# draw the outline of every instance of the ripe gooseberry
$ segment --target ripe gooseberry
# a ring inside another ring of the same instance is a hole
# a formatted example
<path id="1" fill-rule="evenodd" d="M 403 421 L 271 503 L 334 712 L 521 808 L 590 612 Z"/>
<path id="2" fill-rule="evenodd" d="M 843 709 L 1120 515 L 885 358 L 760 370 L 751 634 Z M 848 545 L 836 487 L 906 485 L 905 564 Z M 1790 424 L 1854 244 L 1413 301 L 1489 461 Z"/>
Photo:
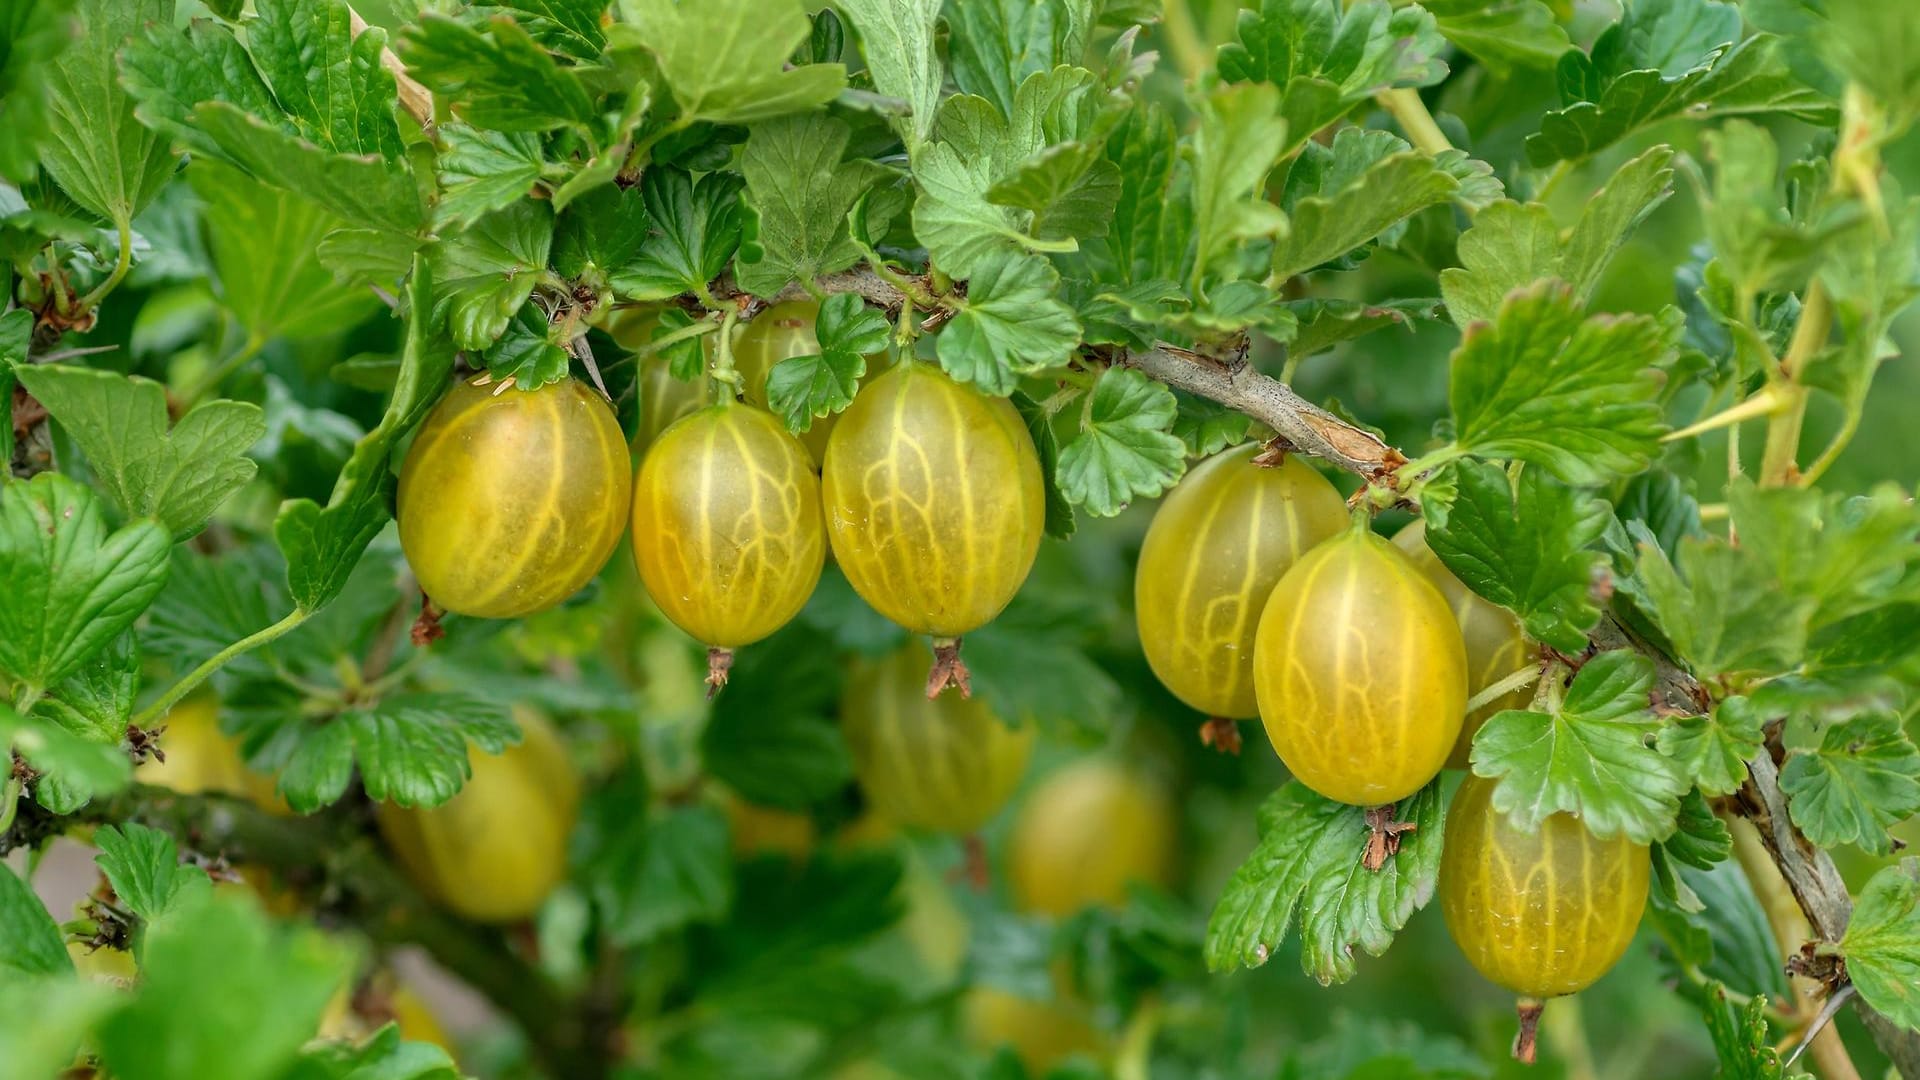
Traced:
<path id="1" fill-rule="evenodd" d="M 1069 915 L 1089 905 L 1121 905 L 1130 882 L 1162 883 L 1170 872 L 1174 838 L 1174 809 L 1162 790 L 1149 779 L 1102 758 L 1085 758 L 1057 770 L 1037 785 L 1023 803 L 1012 830 L 1009 849 L 1010 882 L 1015 903 L 1023 910 L 1052 915 Z"/>
<path id="2" fill-rule="evenodd" d="M 873 379 L 843 414 L 829 441 L 821 481 L 833 554 L 857 593 L 880 613 L 912 631 L 935 636 L 936 662 L 926 688 L 930 696 L 950 684 L 968 692 L 965 668 L 958 661 L 958 637 L 990 621 L 1007 605 L 1031 569 L 1044 527 L 1044 484 L 1033 440 L 1012 404 L 961 385 L 935 367 L 908 359 Z"/>
<path id="3" fill-rule="evenodd" d="M 1058 995 L 1050 999 L 1028 997 L 985 985 L 971 988 L 964 997 L 964 1023 L 969 1040 L 982 1049 L 1011 1048 L 1030 1076 L 1047 1076 L 1055 1065 L 1074 1053 L 1098 1057 L 1105 1051 L 1105 1041 L 1092 1022 L 1092 1011 L 1084 1002 Z"/>
<path id="4" fill-rule="evenodd" d="M 1521 1032 L 1514 1055 L 1531 1063 L 1533 1037 L 1543 998 L 1574 993 L 1592 984 L 1618 961 L 1631 942 L 1647 901 L 1650 873 L 1649 849 L 1623 836 L 1604 841 L 1592 835 L 1578 819 L 1566 813 L 1549 815 L 1532 834 L 1518 829 L 1492 805 L 1495 781 L 1469 774 L 1453 797 L 1446 824 L 1438 887 L 1444 918 L 1452 937 L 1471 964 L 1487 978 L 1520 996 Z"/>
<path id="5" fill-rule="evenodd" d="M 851 673 L 841 703 L 841 723 L 862 789 L 882 816 L 903 825 L 957 834 L 971 833 L 997 813 L 1017 786 L 1031 757 L 1035 735 L 1032 725 L 1011 729 L 981 702 L 947 696 L 930 700 L 925 695 L 920 650 L 908 646 L 880 660 L 862 663 Z"/>
<path id="6" fill-rule="evenodd" d="M 507 923 L 531 917 L 566 874 L 567 842 L 578 815 L 580 780 L 558 735 L 545 721 L 530 713 L 517 713 L 524 740 L 496 755 L 469 748 L 471 776 L 453 799 L 433 808 L 404 808 L 386 801 L 376 805 L 376 822 L 403 869 L 425 894 L 451 911 L 478 922 Z"/>
<path id="7" fill-rule="evenodd" d="M 1248 444 L 1222 452 L 1195 467 L 1157 509 L 1142 546 L 1135 579 L 1136 620 L 1144 654 L 1158 679 L 1185 704 L 1214 718 L 1241 719 L 1258 715 L 1252 671 L 1254 637 L 1265 603 L 1275 584 L 1302 553 L 1339 531 L 1349 520 L 1343 500 L 1330 482 L 1296 456 L 1273 468 L 1253 463 L 1262 447 Z"/>
<path id="8" fill-rule="evenodd" d="M 455 382 L 423 423 L 403 463 L 399 479 L 397 513 L 401 546 L 423 590 L 442 609 L 476 617 L 511 618 L 551 608 L 582 588 L 606 563 L 625 529 L 632 470 L 626 440 L 607 401 L 580 381 L 568 378 L 528 392 L 465 380 Z"/>
<path id="9" fill-rule="evenodd" d="M 1420 790 L 1441 770 L 1459 734 L 1466 698 L 1466 657 L 1460 632 L 1442 595 L 1395 546 L 1368 530 L 1365 520 L 1357 517 L 1353 526 L 1310 550 L 1282 577 L 1269 598 L 1256 635 L 1254 677 L 1260 715 L 1275 750 L 1294 776 L 1322 797 L 1365 807 L 1393 803 Z"/>
<path id="10" fill-rule="evenodd" d="M 709 692 L 724 686 L 733 649 L 757 642 L 780 628 L 802 609 L 820 577 L 825 553 L 818 480 L 804 449 L 772 416 L 754 407 L 729 402 L 706 407 L 672 424 L 647 453 L 636 481 L 632 509 L 632 546 L 637 569 L 650 596 L 671 621 L 710 648 Z"/>
<path id="11" fill-rule="evenodd" d="M 1424 522 L 1416 520 L 1398 531 L 1392 539 L 1440 591 L 1454 613 L 1466 648 L 1469 699 L 1520 670 L 1536 657 L 1519 619 L 1508 609 L 1478 596 L 1455 576 L 1424 542 Z M 1446 766 L 1461 769 L 1469 768 L 1473 736 L 1487 719 L 1502 711 L 1527 709 L 1535 691 L 1529 686 L 1521 686 L 1483 704 L 1467 716 Z"/>

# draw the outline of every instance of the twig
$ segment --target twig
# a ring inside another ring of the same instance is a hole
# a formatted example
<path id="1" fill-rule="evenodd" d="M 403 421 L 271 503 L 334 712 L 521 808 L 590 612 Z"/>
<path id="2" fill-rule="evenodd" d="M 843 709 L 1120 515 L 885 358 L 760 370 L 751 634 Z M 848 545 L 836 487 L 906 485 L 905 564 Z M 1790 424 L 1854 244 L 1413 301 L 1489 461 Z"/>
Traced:
<path id="1" fill-rule="evenodd" d="M 394 77 L 399 104 L 425 129 L 431 131 L 434 126 L 434 107 L 431 92 L 408 74 L 406 67 L 390 47 L 383 46 L 380 55 L 380 63 Z M 350 37 L 355 38 L 368 29 L 368 24 L 352 7 L 348 6 Z"/>

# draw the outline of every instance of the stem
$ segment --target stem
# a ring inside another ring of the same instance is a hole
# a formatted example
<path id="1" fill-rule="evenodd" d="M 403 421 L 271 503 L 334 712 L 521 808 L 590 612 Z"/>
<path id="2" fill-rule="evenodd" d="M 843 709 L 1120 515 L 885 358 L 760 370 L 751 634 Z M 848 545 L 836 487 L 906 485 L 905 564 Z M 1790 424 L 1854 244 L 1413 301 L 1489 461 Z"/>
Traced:
<path id="1" fill-rule="evenodd" d="M 684 341 L 718 331 L 721 327 L 719 323 L 704 319 L 688 326 L 673 331 L 631 350 L 631 355 L 636 358 L 642 358 L 655 354 Z"/>
<path id="2" fill-rule="evenodd" d="M 1113 1074 L 1116 1080 L 1147 1080 L 1150 1075 L 1152 1045 L 1162 1019 L 1163 1007 L 1157 997 L 1149 996 L 1142 1000 L 1125 1027 L 1114 1061 Z"/>
<path id="3" fill-rule="evenodd" d="M 1561 159 L 1551 170 L 1533 196 L 1532 202 L 1546 203 L 1563 180 L 1570 174 L 1572 167 L 1572 159 Z"/>
<path id="4" fill-rule="evenodd" d="M 1566 1067 L 1566 1080 L 1597 1080 L 1598 1076 L 1592 1048 L 1585 1028 L 1580 996 L 1574 995 L 1559 1002 L 1552 1013 L 1543 1013 L 1542 1026 L 1545 1042 Z"/>
<path id="5" fill-rule="evenodd" d="M 116 222 L 119 250 L 114 267 L 109 276 L 81 300 L 81 307 L 94 308 L 111 293 L 124 278 L 130 269 L 132 236 L 129 221 Z"/>
<path id="6" fill-rule="evenodd" d="M 1469 716 L 1480 708 L 1512 691 L 1532 684 L 1540 678 L 1541 670 L 1539 664 L 1533 664 L 1510 674 L 1497 682 L 1488 686 L 1470 698 L 1466 707 L 1466 712 Z"/>
<path id="7" fill-rule="evenodd" d="M 1800 473 L 1799 486 L 1811 486 L 1836 462 L 1857 433 L 1862 420 L 1863 405 L 1851 403 L 1845 418 L 1828 445 L 1811 465 Z"/>
<path id="8" fill-rule="evenodd" d="M 257 356 L 264 347 L 267 339 L 256 332 L 252 332 L 238 351 L 211 371 L 205 374 L 180 395 L 180 406 L 183 411 L 192 407 L 202 396 L 215 389 L 228 377 Z"/>
<path id="9" fill-rule="evenodd" d="M 133 718 L 132 724 L 143 728 L 148 726 L 157 718 L 163 716 L 177 703 L 222 666 L 241 655 L 275 640 L 301 625 L 311 615 L 309 611 L 297 607 L 283 619 L 228 646 L 201 664 Z"/>
<path id="10" fill-rule="evenodd" d="M 718 345 L 713 362 L 708 373 L 709 382 L 714 391 L 716 402 L 722 404 L 731 404 L 739 389 L 740 377 L 734 367 L 732 352 L 732 337 L 738 318 L 738 309 L 729 307 L 724 315 L 719 331 Z"/>
<path id="11" fill-rule="evenodd" d="M 15 818 L 20 800 L 24 793 L 24 782 L 17 777 L 10 774 L 0 789 L 0 835 L 4 835 L 11 827 Z"/>
<path id="12" fill-rule="evenodd" d="M 1798 447 L 1808 394 L 1799 381 L 1807 364 L 1825 345 L 1831 329 L 1832 311 L 1826 289 L 1816 278 L 1807 288 L 1800 317 L 1786 355 L 1778 366 L 1780 383 L 1775 389 L 1787 395 L 1782 408 L 1770 418 L 1760 481 L 1762 486 L 1778 487 L 1796 480 Z"/>
<path id="13" fill-rule="evenodd" d="M 1376 102 L 1395 119 L 1414 146 L 1430 156 L 1454 149 L 1416 90 L 1408 88 L 1385 90 L 1376 95 Z"/>

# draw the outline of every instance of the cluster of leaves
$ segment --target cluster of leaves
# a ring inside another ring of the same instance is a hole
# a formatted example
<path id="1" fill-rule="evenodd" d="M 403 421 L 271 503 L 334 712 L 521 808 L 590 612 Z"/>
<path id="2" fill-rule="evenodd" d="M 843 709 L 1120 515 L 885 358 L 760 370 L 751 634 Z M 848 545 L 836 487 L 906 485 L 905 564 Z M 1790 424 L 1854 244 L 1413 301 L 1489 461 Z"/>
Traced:
<path id="1" fill-rule="evenodd" d="M 1724 535 L 1708 531 L 1681 475 L 1704 402 L 1747 401 L 1749 418 L 1827 399 L 1857 425 L 1894 316 L 1914 297 L 1920 212 L 1873 156 L 1920 119 L 1916 15 L 1863 1 L 1748 3 L 1701 0 L 1639 0 L 1581 48 L 1542 0 L 1262 0 L 1172 93 L 1133 3 L 847 0 L 811 16 L 793 0 L 527 0 L 437 5 L 390 36 L 337 0 L 219 2 L 187 21 L 170 0 L 15 0 L 0 24 L 0 248 L 11 309 L 0 315 L 0 408 L 12 415 L 15 383 L 58 422 L 64 471 L 0 486 L 0 743 L 20 759 L 5 791 L 66 815 L 130 781 L 126 743 L 173 702 L 141 691 L 147 665 L 219 667 L 247 753 L 302 813 L 352 795 L 431 807 L 460 790 L 470 746 L 495 752 L 517 737 L 497 667 L 524 639 L 460 625 L 437 658 L 396 643 L 408 616 L 387 544 L 395 455 L 463 357 L 501 380 L 538 387 L 615 351 L 599 332 L 613 310 L 665 304 L 662 326 L 723 332 L 774 297 L 820 296 L 819 352 L 775 367 L 765 398 L 795 433 L 848 406 L 873 355 L 926 363 L 1020 408 L 1046 461 L 1051 535 L 1165 492 L 1199 455 L 1266 432 L 1129 364 L 1158 348 L 1310 358 L 1392 326 L 1453 333 L 1444 418 L 1385 493 L 1418 505 L 1438 557 L 1474 592 L 1515 612 L 1546 658 L 1539 698 L 1482 728 L 1472 764 L 1521 827 L 1569 812 L 1596 834 L 1655 845 L 1657 926 L 1730 1061 L 1766 1044 L 1765 1017 L 1726 996 L 1782 994 L 1766 935 L 1722 933 L 1757 909 L 1727 877 L 1730 838 L 1708 802 L 1738 791 L 1756 754 L 1776 753 L 1793 823 L 1816 845 L 1891 852 L 1890 827 L 1920 811 L 1920 753 L 1903 730 L 1920 686 L 1920 513 L 1891 486 L 1854 498 L 1731 477 Z M 668 1053 L 688 1071 L 728 1074 L 736 1048 L 827 1043 L 914 997 L 855 954 L 897 917 L 898 863 L 885 858 L 735 864 L 718 810 L 657 800 L 637 777 L 597 793 L 581 877 L 605 944 L 668 952 L 701 976 L 654 989 L 694 1001 Z M 1323 983 L 1352 976 L 1355 944 L 1377 956 L 1434 891 L 1446 794 L 1439 780 L 1398 809 L 1416 828 L 1384 873 L 1357 872 L 1363 816 L 1290 783 L 1262 806 L 1258 844 L 1219 897 L 1203 946 L 1212 968 L 1263 964 L 1297 928 L 1304 968 Z M 181 991 L 229 951 L 297 971 L 285 1030 L 304 1033 L 347 961 L 217 901 L 158 835 L 131 828 L 102 840 L 106 875 L 143 925 L 144 989 L 129 1002 L 60 990 L 56 1024 L 103 1028 L 110 1065 L 137 1077 L 127 1046 L 172 1039 L 195 1069 L 217 1033 L 181 1027 Z M 845 796 L 852 765 L 831 720 L 836 671 L 812 640 L 871 655 L 899 640 L 831 574 L 799 626 L 743 661 L 692 749 L 700 771 L 759 804 L 815 811 Z M 211 558 L 184 547 L 322 423 L 268 383 L 268 407 L 201 397 L 269 346 L 326 334 L 376 313 L 384 295 L 406 326 L 397 356 L 337 366 L 337 380 L 390 393 L 372 428 L 333 428 L 325 479 L 248 522 L 262 539 Z M 1010 720 L 1057 722 L 1120 713 L 1129 695 L 1086 644 L 1119 612 L 1077 589 L 1033 589 L 967 645 L 981 695 Z M 166 251 L 189 251 L 242 340 L 175 393 L 113 365 L 44 362 L 49 332 L 84 329 L 130 272 L 166 280 Z M 1677 303 L 1647 315 L 1595 310 L 1610 264 L 1673 192 L 1676 173 L 1692 179 L 1707 249 Z M 1912 1027 L 1917 914 L 1912 874 L 1895 866 L 1873 880 L 1838 954 L 1873 1007 Z M 1511 146 L 1419 120 L 1457 67 L 1551 82 L 1559 99 Z M 351 1061 L 308 1054 L 276 1028 L 239 1067 L 151 1075 L 439 1075 L 386 1036 Z M 0 877 L 6 967 L 42 977 L 65 970 L 45 915 L 9 873 Z M 1154 921 L 1082 928 L 1080 939 L 1135 958 L 1193 944 Z M 649 362 L 698 379 L 705 354 L 688 345 L 606 368 L 623 408 Z M 1407 294 L 1359 302 L 1345 283 L 1376 258 L 1424 269 Z M 1653 125 L 1721 119 L 1697 163 L 1648 135 Z M 1549 189 L 1599 154 L 1612 173 L 1570 216 Z M 1787 165 L 1771 129 L 1744 118 L 1842 128 Z M 1443 1072 L 1453 1049 L 1381 1039 Z M 587 687 L 588 708 L 630 706 L 627 692 Z M 1801 349 L 1794 327 L 1829 316 L 1834 329 Z M 189 214 L 191 242 L 169 242 L 167 213 Z M 742 1043 L 737 1017 L 766 1019 L 771 1032 Z M 1701 700 L 1662 693 L 1684 675 Z M 1300 1065 L 1339 1075 L 1333 1053 Z"/>

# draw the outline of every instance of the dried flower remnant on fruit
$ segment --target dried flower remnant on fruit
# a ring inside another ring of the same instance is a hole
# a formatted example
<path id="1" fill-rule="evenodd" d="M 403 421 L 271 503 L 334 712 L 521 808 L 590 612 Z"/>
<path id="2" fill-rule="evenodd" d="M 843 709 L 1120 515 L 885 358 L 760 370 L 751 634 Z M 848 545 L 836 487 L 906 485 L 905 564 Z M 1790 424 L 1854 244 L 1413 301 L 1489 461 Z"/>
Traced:
<path id="1" fill-rule="evenodd" d="M 1365 869 L 1374 872 L 1380 871 L 1391 857 L 1398 853 L 1405 834 L 1416 831 L 1418 827 L 1416 822 L 1394 820 L 1395 805 L 1369 807 L 1364 814 L 1369 833 L 1362 862 Z"/>
<path id="2" fill-rule="evenodd" d="M 1212 717 L 1202 723 L 1199 729 L 1199 738 L 1202 745 L 1233 756 L 1238 756 L 1243 748 L 1243 741 L 1238 720 L 1221 717 Z"/>
<path id="3" fill-rule="evenodd" d="M 925 691 L 926 697 L 930 699 L 937 697 L 949 687 L 956 689 L 962 698 L 971 698 L 970 673 L 961 656 L 961 640 L 958 636 L 951 638 L 936 638 L 933 643 L 933 661 L 928 674 Z"/>

